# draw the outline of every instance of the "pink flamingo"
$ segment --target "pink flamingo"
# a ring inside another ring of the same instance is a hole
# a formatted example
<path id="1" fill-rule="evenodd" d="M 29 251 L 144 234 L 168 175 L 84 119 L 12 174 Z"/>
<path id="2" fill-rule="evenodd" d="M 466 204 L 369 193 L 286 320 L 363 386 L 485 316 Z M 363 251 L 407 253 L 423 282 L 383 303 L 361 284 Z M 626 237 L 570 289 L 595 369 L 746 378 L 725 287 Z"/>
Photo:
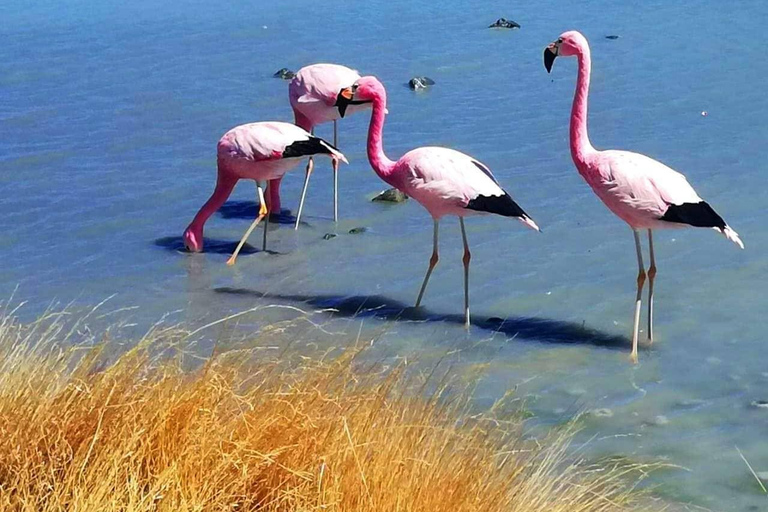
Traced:
<path id="1" fill-rule="evenodd" d="M 347 161 L 343 154 L 330 144 L 293 124 L 282 122 L 258 122 L 238 126 L 225 133 L 219 141 L 217 148 L 217 182 L 213 194 L 201 208 L 183 234 L 185 245 L 190 251 L 199 252 L 203 247 L 203 232 L 205 223 L 212 214 L 217 211 L 230 195 L 237 182 L 241 179 L 251 179 L 256 181 L 258 197 L 260 206 L 258 216 L 243 236 L 227 264 L 233 265 L 243 245 L 253 230 L 268 213 L 268 209 L 262 188 L 262 182 L 280 178 L 299 163 L 302 158 L 318 154 L 327 154 L 334 160 Z M 266 249 L 267 228 L 269 220 L 268 216 L 264 228 L 263 249 Z"/>
<path id="2" fill-rule="evenodd" d="M 347 67 L 334 64 L 315 64 L 301 68 L 289 85 L 289 99 L 295 116 L 295 124 L 309 132 L 314 133 L 314 126 L 333 120 L 333 145 L 338 148 L 337 121 L 348 113 L 356 112 L 369 106 L 345 98 L 340 95 L 341 90 L 352 85 L 360 76 L 358 72 Z M 310 176 L 314 167 L 313 158 L 309 157 L 298 211 L 296 216 L 295 229 L 298 229 Z M 338 221 L 338 162 L 334 159 L 333 164 L 334 196 L 334 222 Z M 270 184 L 273 191 L 273 199 L 279 200 L 278 190 L 279 180 Z"/>
<path id="3" fill-rule="evenodd" d="M 572 158 L 580 174 L 609 209 L 633 229 L 639 270 L 638 275 L 631 358 L 633 362 L 637 362 L 637 352 L 642 290 L 646 278 L 639 235 L 640 230 L 648 230 L 650 265 L 647 275 L 649 279 L 648 319 L 648 341 L 653 343 L 653 294 L 656 271 L 652 233 L 653 229 L 677 228 L 689 226 L 713 228 L 743 249 L 744 245 L 735 231 L 728 226 L 709 204 L 701 199 L 683 175 L 661 163 L 642 154 L 615 150 L 598 151 L 590 143 L 587 128 L 587 104 L 591 67 L 590 50 L 586 38 L 576 30 L 564 33 L 544 50 L 544 64 L 549 73 L 556 56 L 576 56 L 578 60 L 578 75 L 570 122 L 570 147 Z"/>
<path id="4" fill-rule="evenodd" d="M 398 189 L 424 206 L 433 218 L 433 252 L 416 303 L 419 307 L 431 274 L 438 261 L 438 229 L 440 219 L 446 215 L 458 215 L 464 247 L 464 305 L 465 327 L 469 328 L 470 322 L 468 289 L 470 254 L 463 218 L 470 215 L 491 213 L 516 218 L 532 229 L 540 230 L 535 223 L 499 184 L 487 166 L 467 155 L 452 149 L 440 147 L 422 147 L 409 151 L 396 162 L 389 160 L 383 150 L 382 135 L 387 99 L 385 87 L 374 77 L 368 76 L 360 79 L 351 87 L 344 90 L 341 94 L 351 100 L 373 103 L 367 145 L 367 153 L 371 165 L 379 177 L 391 186 Z"/>

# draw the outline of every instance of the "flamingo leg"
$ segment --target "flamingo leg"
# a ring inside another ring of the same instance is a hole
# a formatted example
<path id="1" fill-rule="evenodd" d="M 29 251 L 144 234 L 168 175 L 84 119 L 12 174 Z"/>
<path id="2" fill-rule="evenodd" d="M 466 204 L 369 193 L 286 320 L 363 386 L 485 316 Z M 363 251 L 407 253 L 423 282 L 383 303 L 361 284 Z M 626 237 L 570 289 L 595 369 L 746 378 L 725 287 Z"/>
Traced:
<path id="1" fill-rule="evenodd" d="M 464 302 L 465 324 L 466 329 L 470 328 L 469 294 L 469 268 L 471 257 L 471 255 L 468 244 L 463 217 L 459 217 L 460 224 L 464 248 L 463 262 L 464 266 Z"/>
<path id="2" fill-rule="evenodd" d="M 313 170 L 314 165 L 313 161 L 313 157 L 309 156 L 305 178 L 300 200 L 300 203 L 296 217 L 295 230 L 298 230 L 303 209 L 304 202 L 311 174 Z"/>
<path id="3" fill-rule="evenodd" d="M 657 271 L 655 261 L 653 241 L 652 234 L 652 230 L 648 229 L 649 250 L 650 260 L 650 266 L 648 270 L 649 285 L 648 324 L 648 330 L 647 334 L 649 343 L 653 343 L 653 302 L 654 282 Z"/>
<path id="4" fill-rule="evenodd" d="M 334 186 L 334 222 L 338 222 L 338 173 L 339 163 L 335 157 L 332 161 Z M 338 139 L 337 130 L 337 122 L 335 119 L 333 122 L 333 143 L 334 147 L 338 148 L 337 137 Z"/>
<path id="5" fill-rule="evenodd" d="M 266 251 L 267 243 L 267 235 L 270 219 L 270 214 L 268 213 L 265 218 L 263 231 L 263 236 L 262 251 Z M 266 181 L 265 196 L 269 197 L 272 186 L 270 181 Z M 261 205 L 260 208 L 261 211 Z"/>
<path id="6" fill-rule="evenodd" d="M 415 308 L 419 307 L 422 299 L 429 279 L 434 268 L 438 262 L 439 258 L 438 253 L 438 235 L 439 221 L 435 219 L 434 221 L 433 242 L 433 252 L 429 262 L 429 266 L 422 284 L 416 303 Z"/>
<path id="7" fill-rule="evenodd" d="M 259 223 L 268 213 L 268 211 L 263 191 L 260 182 L 257 182 L 257 190 L 259 197 L 260 204 L 258 216 L 250 226 L 240 241 L 235 250 L 227 262 L 227 265 L 234 265 L 237 257 L 243 246 L 250 235 Z"/>
<path id="8" fill-rule="evenodd" d="M 637 278 L 637 289 L 633 331 L 632 350 L 630 358 L 633 363 L 637 363 L 638 359 L 637 350 L 638 346 L 639 324 L 641 309 L 642 290 L 646 277 L 642 256 L 642 251 L 638 232 L 633 229 L 633 231 L 636 247 L 639 270 Z"/>

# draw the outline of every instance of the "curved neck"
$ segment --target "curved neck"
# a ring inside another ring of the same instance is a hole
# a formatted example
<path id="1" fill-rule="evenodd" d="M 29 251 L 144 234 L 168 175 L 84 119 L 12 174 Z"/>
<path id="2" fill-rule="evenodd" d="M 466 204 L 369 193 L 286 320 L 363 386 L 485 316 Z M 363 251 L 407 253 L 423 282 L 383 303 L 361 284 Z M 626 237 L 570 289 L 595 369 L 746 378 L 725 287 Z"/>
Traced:
<path id="1" fill-rule="evenodd" d="M 300 112 L 294 108 L 294 124 L 298 126 L 306 131 L 311 133 L 314 127 L 312 121 L 307 117 Z"/>
<path id="2" fill-rule="evenodd" d="M 367 154 L 371 165 L 376 173 L 383 179 L 388 182 L 388 178 L 393 170 L 395 163 L 386 156 L 383 149 L 383 128 L 385 117 L 386 104 L 384 100 L 377 98 L 373 103 L 371 118 L 368 135 L 367 146 Z"/>
<path id="3" fill-rule="evenodd" d="M 586 45 L 578 55 L 578 75 L 576 89 L 573 102 L 570 123 L 570 147 L 573 160 L 577 163 L 583 163 L 587 154 L 595 151 L 589 139 L 587 127 L 588 103 L 588 97 L 590 81 L 591 67 L 591 59 L 589 47 Z"/>
<path id="4" fill-rule="evenodd" d="M 219 161 L 218 166 L 217 182 L 214 191 L 211 196 L 198 212 L 188 227 L 191 231 L 201 232 L 209 217 L 219 209 L 231 194 L 239 178 L 227 172 L 226 166 L 223 162 Z"/>

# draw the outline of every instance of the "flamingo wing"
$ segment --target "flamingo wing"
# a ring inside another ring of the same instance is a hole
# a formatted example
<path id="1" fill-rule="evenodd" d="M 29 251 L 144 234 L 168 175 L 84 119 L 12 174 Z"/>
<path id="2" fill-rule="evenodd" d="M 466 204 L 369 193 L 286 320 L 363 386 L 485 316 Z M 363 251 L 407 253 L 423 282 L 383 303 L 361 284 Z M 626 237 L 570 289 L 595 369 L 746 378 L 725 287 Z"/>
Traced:
<path id="1" fill-rule="evenodd" d="M 602 183 L 602 191 L 596 190 L 611 208 L 611 200 L 618 200 L 620 210 L 631 210 L 631 216 L 638 216 L 659 221 L 701 227 L 714 228 L 743 249 L 744 245 L 739 236 L 709 204 L 700 197 L 682 174 L 651 158 L 637 153 L 622 151 L 604 151 L 600 153 L 603 162 L 599 167 Z"/>
<path id="2" fill-rule="evenodd" d="M 404 186 L 406 194 L 410 195 L 426 206 L 440 204 L 451 207 L 520 218 L 524 222 L 535 229 L 539 229 L 528 216 L 499 184 L 487 166 L 466 154 L 448 148 L 436 147 L 424 147 L 409 152 L 400 160 L 406 169 Z"/>
<path id="3" fill-rule="evenodd" d="M 227 132 L 222 139 L 227 141 L 227 149 L 232 156 L 256 162 L 286 158 L 300 158 L 306 156 L 318 154 L 326 154 L 333 155 L 345 162 L 346 158 L 335 147 L 323 140 L 312 135 L 303 129 L 291 123 L 277 122 L 259 122 L 238 126 Z"/>
<path id="4" fill-rule="evenodd" d="M 678 206 L 688 203 L 697 204 L 703 201 L 683 175 L 658 161 L 641 154 L 625 151 L 602 151 L 601 155 L 604 163 L 601 167 L 601 174 L 604 190 L 625 205 L 638 213 L 644 214 L 660 220 L 671 206 Z"/>
<path id="5" fill-rule="evenodd" d="M 426 191 L 443 201 L 449 202 L 456 206 L 465 207 L 473 199 L 480 195 L 493 196 L 503 196 L 504 192 L 490 172 L 482 170 L 487 168 L 467 155 L 451 149 L 439 147 L 422 147 L 408 153 L 401 159 L 407 169 L 406 180 L 409 189 Z"/>

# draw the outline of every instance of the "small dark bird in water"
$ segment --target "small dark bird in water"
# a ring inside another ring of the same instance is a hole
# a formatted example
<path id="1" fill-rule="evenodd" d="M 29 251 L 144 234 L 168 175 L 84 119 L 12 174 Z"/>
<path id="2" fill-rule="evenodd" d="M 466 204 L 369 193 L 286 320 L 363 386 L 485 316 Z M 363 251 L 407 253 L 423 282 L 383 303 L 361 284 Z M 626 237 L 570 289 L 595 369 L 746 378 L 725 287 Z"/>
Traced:
<path id="1" fill-rule="evenodd" d="M 408 82 L 408 86 L 413 90 L 417 90 L 424 89 L 436 83 L 433 80 L 425 76 L 420 77 L 414 77 Z"/>
<path id="2" fill-rule="evenodd" d="M 615 40 L 619 38 L 621 36 L 617 35 L 606 35 L 605 37 L 606 39 Z"/>
<path id="3" fill-rule="evenodd" d="M 273 77 L 282 79 L 287 80 L 293 79 L 295 77 L 295 73 L 287 68 L 282 68 L 273 74 Z"/>
<path id="4" fill-rule="evenodd" d="M 522 28 L 516 21 L 508 20 L 502 17 L 488 27 L 489 28 L 510 28 L 508 29 Z"/>

